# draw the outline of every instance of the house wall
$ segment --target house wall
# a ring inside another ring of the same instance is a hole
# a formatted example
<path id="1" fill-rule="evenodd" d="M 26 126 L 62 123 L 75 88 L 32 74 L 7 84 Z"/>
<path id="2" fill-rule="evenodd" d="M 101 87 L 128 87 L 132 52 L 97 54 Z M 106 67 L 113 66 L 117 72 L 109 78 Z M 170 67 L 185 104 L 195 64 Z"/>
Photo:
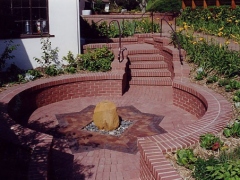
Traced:
<path id="1" fill-rule="evenodd" d="M 49 0 L 49 31 L 51 35 L 54 35 L 54 37 L 49 37 L 52 44 L 52 48 L 58 47 L 59 51 L 58 56 L 61 61 L 62 57 L 67 55 L 68 51 L 72 51 L 74 55 L 75 54 L 80 53 L 80 32 L 79 9 L 80 5 L 79 4 L 79 0 Z M 17 39 L 13 39 L 14 44 L 19 44 L 18 48 L 12 54 L 16 56 L 13 60 L 7 61 L 7 64 L 11 64 L 13 62 L 19 67 L 25 69 L 29 69 L 34 68 L 40 65 L 32 58 L 36 57 L 40 58 L 42 54 L 42 50 L 41 49 L 42 45 L 40 43 L 41 37 L 37 38 Z M 4 42 L 5 40 L 0 40 L 0 56 L 5 46 Z"/>

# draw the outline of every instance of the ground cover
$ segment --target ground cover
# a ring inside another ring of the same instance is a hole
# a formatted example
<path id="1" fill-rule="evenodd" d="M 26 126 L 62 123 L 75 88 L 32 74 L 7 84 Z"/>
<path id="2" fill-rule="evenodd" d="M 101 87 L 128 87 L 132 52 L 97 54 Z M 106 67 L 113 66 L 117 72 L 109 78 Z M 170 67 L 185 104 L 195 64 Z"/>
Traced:
<path id="1" fill-rule="evenodd" d="M 215 7 L 209 7 L 205 9 L 199 8 L 199 7 L 194 10 L 188 7 L 184 10 L 177 20 L 177 24 L 183 28 L 181 29 L 186 29 L 190 28 L 197 32 L 203 32 L 220 37 L 224 37 L 233 39 L 236 43 L 240 43 L 240 37 L 239 33 L 240 29 L 239 22 L 240 24 L 240 8 L 238 5 L 235 10 L 228 7 L 230 6 L 222 6 L 218 7 L 214 6 Z"/>
<path id="2" fill-rule="evenodd" d="M 201 180 L 206 179 L 240 179 L 239 163 L 240 157 L 238 156 L 239 146 L 239 135 L 240 131 L 239 124 L 240 117 L 239 100 L 240 79 L 239 64 L 239 52 L 228 50 L 228 43 L 222 44 L 215 43 L 218 41 L 208 42 L 203 37 L 195 37 L 185 31 L 184 33 L 179 33 L 179 37 L 180 43 L 183 49 L 186 49 L 187 53 L 187 61 L 191 67 L 190 80 L 192 82 L 207 87 L 224 96 L 228 101 L 232 103 L 232 107 L 234 114 L 231 121 L 222 131 L 217 134 L 205 134 L 199 137 L 200 142 L 194 146 L 167 154 L 167 158 L 169 158 L 173 165 L 184 179 L 197 179 Z M 232 158 L 233 154 L 237 154 Z"/>

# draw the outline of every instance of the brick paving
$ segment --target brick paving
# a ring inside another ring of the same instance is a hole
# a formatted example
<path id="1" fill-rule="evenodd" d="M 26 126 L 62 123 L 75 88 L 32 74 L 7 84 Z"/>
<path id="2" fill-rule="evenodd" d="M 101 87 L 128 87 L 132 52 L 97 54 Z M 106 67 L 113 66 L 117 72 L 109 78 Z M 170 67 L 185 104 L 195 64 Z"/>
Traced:
<path id="1" fill-rule="evenodd" d="M 144 113 L 149 113 L 159 115 L 164 117 L 160 124 L 160 127 L 167 131 L 180 128 L 197 121 L 197 118 L 189 113 L 173 105 L 172 93 L 172 87 L 146 86 L 133 86 L 121 97 L 86 97 L 63 101 L 55 103 L 39 108 L 33 113 L 29 119 L 29 124 L 36 123 L 36 121 L 44 123 L 49 126 L 49 128 L 56 126 L 59 122 L 56 118 L 56 114 L 78 112 L 90 105 L 94 105 L 103 100 L 109 100 L 114 102 L 118 107 L 131 105 Z M 75 163 L 81 165 L 82 168 L 75 172 L 75 176 L 79 175 L 78 171 L 85 176 L 85 179 L 102 179 L 100 180 L 109 179 L 111 180 L 116 179 L 122 179 L 133 180 L 139 178 L 139 153 L 134 154 L 104 149 L 97 149 L 91 148 L 86 151 L 75 153 L 74 156 Z"/>

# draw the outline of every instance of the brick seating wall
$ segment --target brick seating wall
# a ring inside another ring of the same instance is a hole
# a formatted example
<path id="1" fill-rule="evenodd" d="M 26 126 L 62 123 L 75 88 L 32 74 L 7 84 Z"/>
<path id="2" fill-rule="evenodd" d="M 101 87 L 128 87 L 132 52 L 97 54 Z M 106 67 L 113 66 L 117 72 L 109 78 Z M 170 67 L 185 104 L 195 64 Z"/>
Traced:
<path id="1" fill-rule="evenodd" d="M 51 147 L 53 138 L 52 136 L 29 129 L 22 126 L 19 124 L 27 124 L 26 120 L 22 121 L 21 117 L 31 114 L 37 108 L 62 100 L 82 97 L 91 96 L 122 96 L 125 87 L 126 79 L 124 71 L 118 70 L 122 67 L 115 67 L 117 73 L 114 69 L 109 73 L 91 73 L 78 76 L 77 75 L 67 76 L 63 76 L 47 79 L 40 81 L 35 81 L 27 83 L 28 84 L 19 85 L 18 88 L 13 87 L 0 94 L 0 100 L 4 105 L 1 110 L 3 110 L 0 117 L 0 121 L 7 121 L 6 123 L 0 124 L 1 128 L 0 136 L 7 141 L 22 146 L 31 148 L 32 152 L 28 177 L 31 179 L 47 179 L 49 175 L 48 171 L 50 167 L 50 161 L 58 159 L 60 161 L 67 157 L 70 161 L 73 157 L 66 148 L 60 148 L 56 146 Z M 53 161 L 55 163 L 60 164 L 60 162 Z"/>

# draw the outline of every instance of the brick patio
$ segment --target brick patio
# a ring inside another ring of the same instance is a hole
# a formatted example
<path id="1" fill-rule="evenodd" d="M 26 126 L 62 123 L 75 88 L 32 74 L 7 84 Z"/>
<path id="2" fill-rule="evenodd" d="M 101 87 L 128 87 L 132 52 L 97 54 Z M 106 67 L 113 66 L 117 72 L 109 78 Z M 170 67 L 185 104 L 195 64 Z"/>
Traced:
<path id="1" fill-rule="evenodd" d="M 28 179 L 43 179 L 49 176 L 47 169 L 51 159 L 52 170 L 52 174 L 56 177 L 70 177 L 74 179 L 85 179 L 118 180 L 122 179 L 163 180 L 182 179 L 177 172 L 165 158 L 164 153 L 189 146 L 198 142 L 199 136 L 207 132 L 218 133 L 230 119 L 232 114 L 231 105 L 221 96 L 206 88 L 190 83 L 188 79 L 189 69 L 188 64 L 180 65 L 178 51 L 172 47 L 168 45 L 169 39 L 157 37 L 146 38 L 147 43 L 133 44 L 126 43 L 130 63 L 129 71 L 125 70 L 127 60 L 120 64 L 115 60 L 112 71 L 107 73 L 94 73 L 79 75 L 69 75 L 39 80 L 10 88 L 0 94 L 0 100 L 2 104 L 1 110 L 0 137 L 11 142 L 33 148 L 33 155 Z M 118 107 L 133 106 L 143 113 L 153 114 L 164 117 L 159 125 L 166 133 L 138 138 L 138 152 L 134 154 L 120 151 L 90 147 L 78 152 L 72 152 L 67 142 L 50 135 L 58 123 L 56 114 L 79 112 L 90 105 L 95 105 L 99 102 L 106 99 L 115 102 Z M 139 54 L 152 54 L 141 59 Z M 23 114 L 28 114 L 27 121 L 21 118 Z M 69 166 L 69 171 L 74 173 L 67 174 Z M 42 157 L 36 161 L 38 156 Z M 110 46 L 115 47 L 114 43 Z"/>

